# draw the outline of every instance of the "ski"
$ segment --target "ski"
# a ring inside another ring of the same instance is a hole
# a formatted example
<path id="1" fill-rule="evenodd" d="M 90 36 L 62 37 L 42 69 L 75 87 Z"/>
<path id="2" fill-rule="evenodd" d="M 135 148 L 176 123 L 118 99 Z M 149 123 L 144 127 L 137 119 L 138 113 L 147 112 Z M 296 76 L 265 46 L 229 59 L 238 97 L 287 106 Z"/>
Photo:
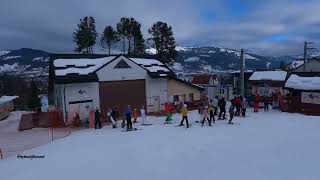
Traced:
<path id="1" fill-rule="evenodd" d="M 127 130 L 123 130 L 120 132 L 128 132 L 132 131 L 143 130 L 138 128 L 132 128 L 134 129 Z"/>

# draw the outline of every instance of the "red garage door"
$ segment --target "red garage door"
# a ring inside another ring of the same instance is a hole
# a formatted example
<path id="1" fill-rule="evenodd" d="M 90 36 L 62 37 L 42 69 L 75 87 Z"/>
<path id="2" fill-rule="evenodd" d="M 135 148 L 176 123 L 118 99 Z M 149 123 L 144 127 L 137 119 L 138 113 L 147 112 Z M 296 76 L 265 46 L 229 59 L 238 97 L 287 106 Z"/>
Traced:
<path id="1" fill-rule="evenodd" d="M 141 105 L 146 107 L 146 85 L 145 80 L 128 80 L 126 81 L 114 81 L 100 82 L 99 84 L 100 106 L 102 113 L 102 114 L 104 118 L 106 114 L 106 110 L 113 107 L 117 107 L 120 114 L 121 116 L 126 105 L 130 105 L 132 107 L 132 111 L 135 108 L 140 109 Z"/>

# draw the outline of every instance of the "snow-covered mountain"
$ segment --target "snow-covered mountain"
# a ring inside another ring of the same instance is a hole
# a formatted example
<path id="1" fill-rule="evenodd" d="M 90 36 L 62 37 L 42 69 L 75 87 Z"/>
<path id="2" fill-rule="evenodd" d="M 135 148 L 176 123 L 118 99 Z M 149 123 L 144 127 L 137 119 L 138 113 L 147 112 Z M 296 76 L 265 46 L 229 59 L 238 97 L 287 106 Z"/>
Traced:
<path id="1" fill-rule="evenodd" d="M 12 50 L 0 51 L 0 73 L 5 73 L 22 75 L 33 76 L 40 76 L 47 75 L 48 73 L 48 65 L 49 57 L 48 59 L 49 54 L 48 53 L 44 51 L 24 48 L 16 50 Z"/>

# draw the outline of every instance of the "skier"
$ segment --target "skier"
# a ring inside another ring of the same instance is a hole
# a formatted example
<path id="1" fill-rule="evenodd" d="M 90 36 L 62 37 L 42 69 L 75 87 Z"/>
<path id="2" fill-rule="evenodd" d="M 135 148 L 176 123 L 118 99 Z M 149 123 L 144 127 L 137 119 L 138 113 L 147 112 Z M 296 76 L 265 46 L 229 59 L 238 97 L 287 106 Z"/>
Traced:
<path id="1" fill-rule="evenodd" d="M 267 111 L 269 110 L 269 99 L 268 95 L 265 95 L 264 100 L 264 110 Z"/>
<path id="2" fill-rule="evenodd" d="M 230 118 L 228 124 L 234 124 L 232 121 L 234 115 L 234 111 L 235 107 L 234 100 L 233 101 L 232 99 L 231 104 L 229 108 L 229 110 Z"/>
<path id="3" fill-rule="evenodd" d="M 254 112 L 258 112 L 259 108 L 259 105 L 260 97 L 258 93 L 255 97 L 254 102 Z"/>
<path id="4" fill-rule="evenodd" d="M 203 127 L 205 120 L 207 120 L 209 124 L 210 127 L 211 125 L 211 120 L 209 120 L 208 113 L 208 106 L 205 106 L 205 107 L 202 112 L 203 116 L 202 125 Z"/>
<path id="5" fill-rule="evenodd" d="M 172 120 L 172 114 L 173 106 L 171 104 L 167 103 L 165 105 L 166 118 L 166 122 L 164 123 L 170 123 Z"/>
<path id="6" fill-rule="evenodd" d="M 98 108 L 96 108 L 95 115 L 95 129 L 101 129 L 102 127 L 101 120 L 100 122 L 101 113 L 100 113 Z"/>
<path id="7" fill-rule="evenodd" d="M 215 122 L 214 113 L 214 109 L 213 105 L 210 104 L 209 108 L 208 109 L 210 118 L 210 122 L 216 123 Z M 212 100 L 211 101 L 212 103 Z"/>
<path id="8" fill-rule="evenodd" d="M 218 115 L 218 105 L 219 99 L 218 101 L 218 96 L 216 96 L 213 100 L 213 101 L 214 115 Z"/>
<path id="9" fill-rule="evenodd" d="M 236 96 L 234 99 L 234 104 L 236 108 L 235 116 L 240 116 L 241 102 L 241 100 L 239 96 Z"/>
<path id="10" fill-rule="evenodd" d="M 112 123 L 113 128 L 116 128 L 117 124 L 116 122 L 117 120 L 118 113 L 117 108 L 113 108 L 115 109 L 112 109 L 109 116 Z"/>
<path id="11" fill-rule="evenodd" d="M 130 105 L 127 105 L 127 107 L 125 111 L 125 116 L 127 123 L 127 131 L 132 130 L 132 120 L 131 122 L 132 114 L 131 116 L 132 112 L 131 114 L 131 109 Z"/>
<path id="12" fill-rule="evenodd" d="M 227 119 L 225 118 L 226 110 L 225 105 L 226 107 L 226 102 L 223 96 L 219 101 L 218 105 L 220 109 L 219 118 L 218 118 L 220 121 L 223 113 L 223 119 Z"/>
<path id="13" fill-rule="evenodd" d="M 144 106 L 142 106 L 140 110 L 141 117 L 142 125 L 146 125 L 147 124 L 146 119 Z"/>
<path id="14" fill-rule="evenodd" d="M 137 109 L 134 109 L 133 113 L 133 117 L 134 117 L 133 123 L 137 123 L 138 113 Z"/>
<path id="15" fill-rule="evenodd" d="M 185 103 L 181 109 L 182 120 L 179 126 L 183 126 L 184 124 L 183 125 L 184 120 L 186 120 L 187 128 L 189 128 L 188 115 L 187 105 Z"/>
<path id="16" fill-rule="evenodd" d="M 247 103 L 246 98 L 243 98 L 241 105 L 242 111 L 242 117 L 246 117 L 246 111 Z"/>

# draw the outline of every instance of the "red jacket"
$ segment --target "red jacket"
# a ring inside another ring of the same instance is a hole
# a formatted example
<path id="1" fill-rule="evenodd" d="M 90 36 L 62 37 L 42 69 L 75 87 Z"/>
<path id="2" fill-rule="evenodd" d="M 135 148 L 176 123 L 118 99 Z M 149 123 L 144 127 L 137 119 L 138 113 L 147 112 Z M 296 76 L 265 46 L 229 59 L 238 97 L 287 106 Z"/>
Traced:
<path id="1" fill-rule="evenodd" d="M 241 105 L 241 101 L 239 97 L 237 97 L 236 99 L 235 97 L 234 103 L 237 105 Z"/>

